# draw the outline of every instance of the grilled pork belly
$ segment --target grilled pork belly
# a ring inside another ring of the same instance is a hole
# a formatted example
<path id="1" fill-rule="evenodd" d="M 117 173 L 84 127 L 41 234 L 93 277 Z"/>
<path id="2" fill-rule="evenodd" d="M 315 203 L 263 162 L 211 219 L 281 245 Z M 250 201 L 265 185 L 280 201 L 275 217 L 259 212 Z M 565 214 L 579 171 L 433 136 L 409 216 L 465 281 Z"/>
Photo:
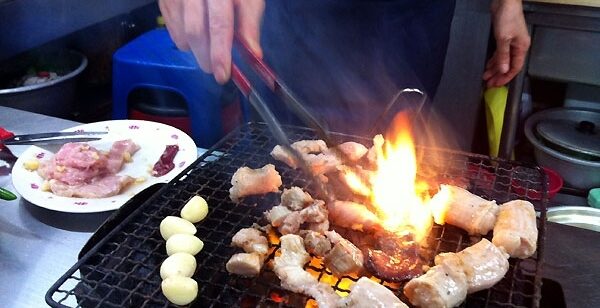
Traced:
<path id="1" fill-rule="evenodd" d="M 366 206 L 358 203 L 347 201 L 336 201 L 327 204 L 329 214 L 329 218 L 331 223 L 338 226 L 355 230 L 366 231 L 382 229 L 379 219 L 375 214 L 368 210 Z"/>
<path id="2" fill-rule="evenodd" d="M 383 145 L 385 142 L 383 135 L 379 134 L 374 136 L 373 141 L 373 145 L 368 151 L 366 155 L 367 155 L 367 159 L 371 165 L 376 165 L 379 154 L 380 153 L 382 153 L 383 149 Z"/>
<path id="3" fill-rule="evenodd" d="M 342 143 L 337 146 L 338 149 L 345 154 L 346 158 L 350 160 L 351 162 L 355 162 L 359 160 L 365 155 L 367 154 L 368 150 L 365 146 L 359 143 L 355 142 L 344 142 L 346 143 Z"/>
<path id="4" fill-rule="evenodd" d="M 537 241 L 538 233 L 536 221 L 536 216 L 534 206 L 529 202 L 521 200 L 515 200 L 502 204 L 498 213 L 498 218 L 494 229 L 492 242 L 498 247 L 505 250 L 510 256 L 523 259 L 531 256 L 535 253 L 537 246 Z"/>
<path id="5" fill-rule="evenodd" d="M 242 248 L 245 252 L 250 253 L 255 252 L 263 256 L 267 254 L 269 246 L 267 238 L 258 230 L 253 228 L 243 228 L 238 231 L 232 238 L 232 245 L 238 247 Z"/>
<path id="6" fill-rule="evenodd" d="M 303 230 L 299 233 L 304 239 L 304 245 L 307 251 L 310 253 L 320 257 L 323 257 L 331 250 L 332 246 L 329 240 L 324 234 L 310 230 Z"/>
<path id="7" fill-rule="evenodd" d="M 357 308 L 362 307 L 385 308 L 407 308 L 409 307 L 393 294 L 393 292 L 384 286 L 373 281 L 365 277 L 361 277 L 357 282 L 352 285 L 350 294 L 346 297 L 341 299 L 337 307 L 355 307 Z"/>
<path id="8" fill-rule="evenodd" d="M 281 255 L 275 257 L 273 270 L 280 280 L 282 287 L 293 292 L 301 293 L 314 298 L 320 307 L 335 307 L 340 298 L 329 285 L 320 282 L 314 277 L 303 269 L 304 264 L 308 262 L 310 258 L 303 245 L 303 241 L 300 236 L 293 234 L 288 234 L 280 238 L 280 247 Z"/>
<path id="9" fill-rule="evenodd" d="M 310 154 L 315 154 L 320 153 L 324 151 L 328 148 L 324 141 L 320 140 L 301 140 L 291 144 L 291 147 L 297 151 L 303 158 Z M 270 153 L 273 158 L 284 163 L 290 167 L 295 169 L 299 167 L 299 163 L 294 155 L 287 150 L 281 145 L 276 145 Z"/>
<path id="10" fill-rule="evenodd" d="M 277 192 L 282 184 L 281 175 L 275 170 L 275 166 L 271 164 L 268 164 L 258 169 L 252 169 L 248 167 L 241 167 L 235 172 L 231 180 L 232 187 L 229 189 L 231 201 L 238 202 L 241 197 L 253 195 L 265 194 L 271 192 Z"/>
<path id="11" fill-rule="evenodd" d="M 339 277 L 347 274 L 360 272 L 363 268 L 363 260 L 364 258 L 362 252 L 356 246 L 346 239 L 340 238 L 337 243 L 335 243 L 333 247 L 324 257 L 324 264 L 331 270 L 333 274 Z"/>
<path id="12" fill-rule="evenodd" d="M 445 263 L 442 263 L 431 268 L 423 275 L 409 281 L 404 288 L 404 293 L 412 304 L 419 307 L 435 308 L 439 307 L 444 308 L 457 306 L 466 299 L 467 291 L 467 278 L 462 269 L 453 267 Z"/>
<path id="13" fill-rule="evenodd" d="M 278 227 L 279 232 L 283 234 L 297 234 L 300 229 L 308 229 L 322 233 L 328 230 L 329 228 L 328 212 L 322 200 L 315 200 L 311 205 L 299 211 L 291 211 L 287 212 L 286 208 L 282 206 L 274 206 L 271 210 L 266 212 L 267 219 L 271 221 L 274 226 Z"/>
<path id="14" fill-rule="evenodd" d="M 313 175 L 320 176 L 324 174 L 335 170 L 341 163 L 339 157 L 329 150 L 324 141 L 320 140 L 301 140 L 291 144 L 291 147 L 296 150 L 311 171 Z M 275 159 L 284 163 L 294 169 L 300 167 L 300 163 L 295 156 L 283 147 L 278 145 L 273 148 L 270 154 Z"/>
<path id="15" fill-rule="evenodd" d="M 260 272 L 262 265 L 263 260 L 263 256 L 258 253 L 254 252 L 252 253 L 238 253 L 233 255 L 226 264 L 226 268 L 229 273 L 235 274 L 247 277 L 253 276 L 257 276 Z"/>
<path id="16" fill-rule="evenodd" d="M 438 265 L 445 263 L 449 266 L 462 269 L 466 275 L 468 288 L 467 293 L 473 293 L 491 287 L 503 278 L 509 269 L 508 255 L 485 238 L 479 242 L 457 253 L 442 253 L 435 257 L 435 264 Z"/>
<path id="17" fill-rule="evenodd" d="M 291 147 L 297 151 L 303 154 L 308 154 L 321 153 L 327 150 L 328 148 L 326 144 L 323 140 L 301 140 L 291 144 Z"/>
<path id="18" fill-rule="evenodd" d="M 430 201 L 430 206 L 436 223 L 441 225 L 445 223 L 459 227 L 465 230 L 472 235 L 485 235 L 494 228 L 495 223 L 498 210 L 498 206 L 495 201 L 488 201 L 460 187 L 449 185 L 441 185 L 440 190 Z"/>
<path id="19" fill-rule="evenodd" d="M 285 219 L 292 211 L 287 208 L 287 207 L 280 205 L 271 208 L 271 210 L 265 212 L 265 215 L 267 219 L 271 224 L 274 227 L 280 227 L 283 223 Z"/>
<path id="20" fill-rule="evenodd" d="M 300 231 L 300 226 L 303 222 L 303 218 L 299 211 L 293 211 L 284 218 L 282 223 L 280 227 L 278 227 L 279 232 L 284 235 L 289 234 L 296 234 Z"/>
<path id="21" fill-rule="evenodd" d="M 284 189 L 281 198 L 281 205 L 286 207 L 291 210 L 296 211 L 301 210 L 308 205 L 309 205 L 314 201 L 312 197 L 308 193 L 304 191 L 299 187 L 294 186 L 289 189 Z"/>
<path id="22" fill-rule="evenodd" d="M 295 157 L 281 145 L 276 145 L 270 153 L 271 156 L 276 160 L 280 161 L 284 163 L 288 166 L 294 169 L 298 168 L 298 163 Z"/>

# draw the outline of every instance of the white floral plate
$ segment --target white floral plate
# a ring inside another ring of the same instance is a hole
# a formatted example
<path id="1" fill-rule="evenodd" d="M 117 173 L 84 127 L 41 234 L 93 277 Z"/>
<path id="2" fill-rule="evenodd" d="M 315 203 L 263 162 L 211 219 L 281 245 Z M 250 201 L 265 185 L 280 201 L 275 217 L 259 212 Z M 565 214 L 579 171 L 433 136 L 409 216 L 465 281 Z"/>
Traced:
<path id="1" fill-rule="evenodd" d="M 111 197 L 94 199 L 61 197 L 50 192 L 42 191 L 43 178 L 35 171 L 29 171 L 24 168 L 24 162 L 35 159 L 39 160 L 50 159 L 54 154 L 49 150 L 36 146 L 30 146 L 19 157 L 13 168 L 12 175 L 13 185 L 19 194 L 28 201 L 38 206 L 52 210 L 74 213 L 87 213 L 100 212 L 118 209 L 133 196 L 144 189 L 156 183 L 167 183 L 197 159 L 197 149 L 193 140 L 185 133 L 173 127 L 160 123 L 137 120 L 113 120 L 86 124 L 70 128 L 63 131 L 109 131 L 101 140 L 87 142 L 92 146 L 100 150 L 108 151 L 115 140 L 131 139 L 140 146 L 140 150 L 131 157 L 133 161 L 125 164 L 122 170 L 118 174 L 131 176 L 140 180 L 132 184 L 119 194 Z M 160 177 L 155 177 L 150 174 L 152 167 L 164 151 L 166 146 L 176 144 L 180 147 L 174 159 L 175 168 L 168 173 Z"/>

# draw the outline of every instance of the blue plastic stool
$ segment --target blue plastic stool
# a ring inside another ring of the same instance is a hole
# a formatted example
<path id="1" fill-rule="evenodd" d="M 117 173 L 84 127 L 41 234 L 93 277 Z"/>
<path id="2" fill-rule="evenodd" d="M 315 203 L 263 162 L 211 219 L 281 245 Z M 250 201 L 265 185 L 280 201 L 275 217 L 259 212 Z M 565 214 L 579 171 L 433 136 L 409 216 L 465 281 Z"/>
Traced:
<path id="1" fill-rule="evenodd" d="M 128 96 L 132 90 L 140 88 L 151 88 L 176 92 L 184 98 L 188 106 L 188 110 L 191 123 L 192 136 L 198 147 L 209 148 L 223 136 L 221 96 L 222 87 L 218 85 L 212 76 L 202 72 L 191 53 L 179 51 L 170 38 L 166 29 L 156 29 L 144 34 L 117 50 L 113 56 L 113 109 L 112 118 L 117 119 L 124 119 L 128 117 Z"/>

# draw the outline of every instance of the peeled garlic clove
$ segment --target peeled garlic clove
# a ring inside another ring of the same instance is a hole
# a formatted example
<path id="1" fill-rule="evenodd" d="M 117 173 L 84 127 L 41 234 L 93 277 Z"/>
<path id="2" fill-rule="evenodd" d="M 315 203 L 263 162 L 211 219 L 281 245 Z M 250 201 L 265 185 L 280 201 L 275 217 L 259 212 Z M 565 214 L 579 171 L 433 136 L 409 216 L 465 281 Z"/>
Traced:
<path id="1" fill-rule="evenodd" d="M 204 198 L 196 195 L 191 198 L 184 206 L 181 211 L 181 217 L 193 223 L 196 223 L 204 219 L 207 215 L 208 211 L 208 207 L 207 203 Z"/>
<path id="2" fill-rule="evenodd" d="M 204 243 L 200 239 L 193 235 L 187 234 L 174 234 L 167 240 L 166 245 L 166 251 L 169 256 L 179 252 L 189 253 L 187 254 L 195 255 L 203 249 Z"/>
<path id="3" fill-rule="evenodd" d="M 167 241 L 172 235 L 177 234 L 187 234 L 194 235 L 197 231 L 195 226 L 187 220 L 174 216 L 167 216 L 161 221 L 159 229 L 162 237 Z"/>
<path id="4" fill-rule="evenodd" d="M 164 279 L 161 284 L 161 288 L 164 296 L 172 303 L 178 305 L 186 305 L 190 303 L 197 297 L 198 289 L 198 284 L 193 278 L 179 276 L 175 276 Z"/>
<path id="5" fill-rule="evenodd" d="M 169 277 L 176 276 L 190 277 L 194 274 L 197 265 L 195 257 L 190 254 L 179 252 L 181 253 L 176 253 L 170 256 L 161 264 L 160 271 L 160 275 L 163 280 Z"/>

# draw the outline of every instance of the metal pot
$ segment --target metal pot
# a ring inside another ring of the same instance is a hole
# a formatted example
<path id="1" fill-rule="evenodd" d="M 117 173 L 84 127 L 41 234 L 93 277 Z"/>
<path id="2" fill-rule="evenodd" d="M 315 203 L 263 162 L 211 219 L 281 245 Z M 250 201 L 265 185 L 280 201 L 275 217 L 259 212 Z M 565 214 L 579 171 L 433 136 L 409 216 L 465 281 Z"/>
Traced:
<path id="1" fill-rule="evenodd" d="M 63 118 L 69 118 L 73 116 L 76 85 L 76 78 L 80 75 L 87 65 L 87 60 L 85 56 L 77 52 L 69 50 L 62 50 L 50 52 L 26 55 L 14 60 L 0 71 L 3 76 L 12 76 L 12 78 L 18 78 L 26 73 L 28 69 L 33 67 L 45 70 L 51 70 L 59 73 L 60 77 L 56 79 L 37 84 L 10 88 L 0 89 L 0 105 Z"/>
<path id="2" fill-rule="evenodd" d="M 566 186 L 585 190 L 600 186 L 600 112 L 593 110 L 565 108 L 555 108 L 542 111 L 534 114 L 525 121 L 525 135 L 535 148 L 534 154 L 538 164 L 554 169 L 563 177 Z"/>

